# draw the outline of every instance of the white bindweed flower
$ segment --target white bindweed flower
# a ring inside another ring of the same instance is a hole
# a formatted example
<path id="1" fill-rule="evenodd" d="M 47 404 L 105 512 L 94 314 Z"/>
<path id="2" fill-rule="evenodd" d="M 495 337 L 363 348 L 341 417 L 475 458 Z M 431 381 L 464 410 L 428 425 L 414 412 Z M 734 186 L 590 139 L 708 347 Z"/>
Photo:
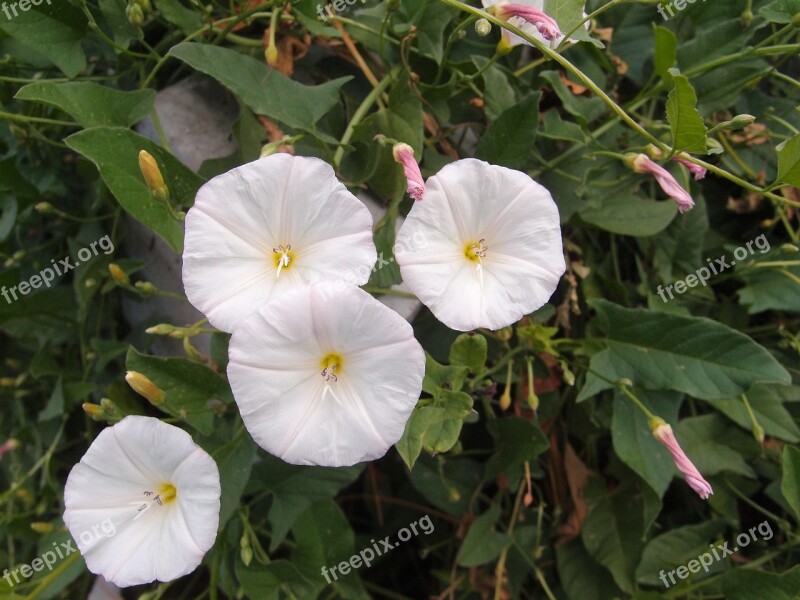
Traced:
<path id="1" fill-rule="evenodd" d="M 547 45 L 557 46 L 564 40 L 564 36 L 557 28 L 543 27 L 542 23 L 533 23 L 520 16 L 510 16 L 508 20 L 510 24 L 515 26 L 529 35 Z M 513 5 L 527 7 L 533 11 L 544 12 L 544 0 L 514 0 Z M 512 47 L 521 44 L 532 45 L 519 36 L 502 29 L 502 37 L 505 43 Z M 503 4 L 508 4 L 507 0 L 481 0 L 484 9 L 488 9 L 493 6 Z M 584 26 L 588 30 L 591 25 L 587 21 Z M 570 38 L 570 42 L 576 43 L 578 40 Z M 498 11 L 502 12 L 502 8 L 498 7 Z M 503 15 L 499 18 L 508 18 Z"/>
<path id="2" fill-rule="evenodd" d="M 509 325 L 545 304 L 554 292 L 565 268 L 558 210 L 549 192 L 524 173 L 473 159 L 465 159 L 449 164 L 426 182 L 425 200 L 414 204 L 397 237 L 397 244 L 407 250 L 396 254 L 403 280 L 422 303 L 429 307 L 438 320 L 454 330 L 467 331 L 480 327 L 496 330 Z M 426 240 L 425 248 L 414 246 L 414 235 Z"/>
<path id="3" fill-rule="evenodd" d="M 68 477 L 64 494 L 65 505 L 64 522 L 76 541 L 90 571 L 121 587 L 160 581 L 170 581 L 193 572 L 216 539 L 219 517 L 221 488 L 218 469 L 212 458 L 193 442 L 189 434 L 178 428 L 151 417 L 128 416 L 117 424 L 102 431 Z"/>
<path id="4" fill-rule="evenodd" d="M 419 397 L 425 366 L 424 352 L 414 337 L 412 328 L 404 319 L 357 287 L 327 282 L 291 291 L 257 309 L 243 324 L 235 329 L 229 345 L 228 377 L 247 430 L 262 448 L 292 464 L 335 466 L 347 466 L 381 457 L 402 435 L 407 421 Z"/>
<path id="5" fill-rule="evenodd" d="M 279 153 L 249 163 L 213 178 L 199 190 L 193 207 L 186 216 L 186 235 L 183 259 L 183 279 L 187 297 L 193 305 L 206 315 L 212 325 L 229 333 L 259 305 L 297 287 L 322 281 L 345 280 L 356 285 L 366 284 L 377 257 L 372 235 L 372 219 L 367 208 L 338 181 L 332 168 L 322 160 Z"/>

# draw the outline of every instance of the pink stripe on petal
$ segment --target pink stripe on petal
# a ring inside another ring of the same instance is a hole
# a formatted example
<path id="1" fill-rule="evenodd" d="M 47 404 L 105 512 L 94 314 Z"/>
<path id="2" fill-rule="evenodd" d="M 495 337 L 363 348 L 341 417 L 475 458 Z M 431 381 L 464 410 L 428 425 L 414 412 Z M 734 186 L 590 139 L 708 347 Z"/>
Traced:
<path id="1" fill-rule="evenodd" d="M 662 423 L 653 430 L 654 437 L 666 447 L 671 454 L 677 467 L 684 475 L 689 486 L 703 499 L 707 499 L 709 495 L 713 494 L 713 490 L 681 448 L 676 439 L 670 425 Z"/>
<path id="2" fill-rule="evenodd" d="M 404 174 L 407 180 L 407 192 L 413 199 L 418 201 L 423 199 L 425 191 L 425 185 L 418 164 L 415 159 L 413 150 L 408 144 L 400 143 L 393 146 L 393 156 L 396 162 L 403 166 Z"/>

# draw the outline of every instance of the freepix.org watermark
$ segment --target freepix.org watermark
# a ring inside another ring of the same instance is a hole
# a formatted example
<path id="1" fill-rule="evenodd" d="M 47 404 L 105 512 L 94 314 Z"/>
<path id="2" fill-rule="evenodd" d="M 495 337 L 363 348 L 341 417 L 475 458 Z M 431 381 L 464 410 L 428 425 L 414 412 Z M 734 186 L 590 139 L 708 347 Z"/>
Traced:
<path id="1" fill-rule="evenodd" d="M 701 568 L 707 573 L 713 564 L 737 552 L 741 549 L 758 540 L 756 533 L 760 534 L 762 540 L 767 541 L 774 536 L 770 523 L 766 520 L 754 527 L 750 528 L 748 532 L 742 532 L 736 538 L 737 547 L 727 548 L 730 542 L 726 541 L 722 544 L 708 544 L 712 551 L 701 554 L 695 559 L 690 560 L 686 565 L 682 565 L 671 571 L 661 570 L 658 575 L 666 589 L 676 584 L 675 575 L 682 580 L 687 579 L 690 573 L 698 573 Z"/>
<path id="2" fill-rule="evenodd" d="M 398 543 L 393 544 L 390 540 L 391 535 L 377 541 L 371 538 L 372 547 L 365 548 L 357 554 L 352 555 L 348 561 L 343 561 L 330 568 L 323 566 L 320 573 L 330 585 L 332 581 L 329 575 L 333 575 L 333 580 L 338 580 L 338 575 L 346 575 L 351 571 L 359 568 L 363 565 L 369 568 L 376 557 L 384 554 L 399 546 L 401 542 L 405 542 L 411 539 L 412 535 L 419 535 L 417 528 L 419 524 L 422 533 L 428 535 L 434 531 L 434 526 L 429 515 L 425 515 L 417 521 L 411 523 L 397 532 Z"/>
<path id="3" fill-rule="evenodd" d="M 51 5 L 53 0 L 20 0 L 19 2 L 14 2 L 9 5 L 6 1 L 1 3 L 0 8 L 8 20 L 18 16 L 17 7 L 23 12 L 27 12 L 31 7 L 40 5 L 44 1 L 49 5 Z M 12 18 L 11 12 L 13 12 L 13 16 Z"/>
<path id="4" fill-rule="evenodd" d="M 98 247 L 107 255 L 114 251 L 114 246 L 109 236 L 107 235 L 102 238 L 93 242 L 87 247 L 81 248 L 77 253 L 77 260 L 72 260 L 70 256 L 60 259 L 57 264 L 55 259 L 51 260 L 52 267 L 47 267 L 29 279 L 9 288 L 3 286 L 0 290 L 0 295 L 10 304 L 18 299 L 17 291 L 23 296 L 44 285 L 49 288 L 57 276 L 59 277 L 76 268 L 99 254 Z"/>
<path id="5" fill-rule="evenodd" d="M 741 262 L 755 253 L 753 245 L 763 254 L 770 251 L 770 245 L 765 235 L 762 234 L 753 240 L 747 242 L 745 246 L 737 247 L 733 253 L 735 259 L 728 260 L 728 256 L 723 256 L 714 260 L 707 258 L 708 267 L 701 267 L 685 278 L 667 286 L 658 285 L 657 292 L 664 303 L 674 299 L 673 290 L 678 294 L 682 294 L 701 283 L 705 288 L 709 279 L 734 266 L 737 260 Z"/>
<path id="6" fill-rule="evenodd" d="M 688 4 L 693 4 L 698 0 L 672 0 L 658 5 L 658 11 L 665 21 L 676 15 L 672 7 L 678 11 L 681 11 L 685 9 Z M 667 12 L 669 13 L 669 17 L 667 16 Z M 706 0 L 702 0 L 704 3 Z"/>
<path id="7" fill-rule="evenodd" d="M 3 575 L 10 587 L 20 583 L 20 575 L 25 579 L 29 578 L 36 572 L 40 572 L 46 567 L 48 571 L 52 571 L 54 565 L 71 554 L 78 551 L 72 539 L 62 543 L 52 543 L 53 550 L 48 550 L 28 564 L 24 564 L 12 571 L 5 569 Z M 111 537 L 116 534 L 116 528 L 110 519 L 106 519 L 99 524 L 95 525 L 89 530 L 84 531 L 78 536 L 84 547 L 84 551 L 95 544 L 101 539 Z"/>

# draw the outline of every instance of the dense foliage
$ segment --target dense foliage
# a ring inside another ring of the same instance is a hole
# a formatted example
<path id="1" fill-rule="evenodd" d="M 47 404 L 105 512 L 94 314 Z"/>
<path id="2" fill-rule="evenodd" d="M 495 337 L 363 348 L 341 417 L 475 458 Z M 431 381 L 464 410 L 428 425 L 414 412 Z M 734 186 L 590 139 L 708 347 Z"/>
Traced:
<path id="1" fill-rule="evenodd" d="M 0 286 L 20 290 L 0 300 L 1 502 L 0 569 L 16 569 L 70 538 L 62 520 L 66 477 L 102 429 L 128 415 L 150 415 L 183 428 L 214 458 L 220 470 L 222 497 L 219 534 L 199 569 L 182 579 L 120 592 L 130 598 L 574 598 L 795 598 L 800 587 L 800 427 L 800 253 L 800 112 L 800 0 L 682 2 L 544 0 L 544 9 L 576 43 L 499 45 L 502 29 L 523 33 L 505 21 L 461 0 L 363 0 L 320 9 L 312 0 L 201 3 L 188 0 L 23 0 L 0 16 Z M 183 249 L 182 215 L 205 180 L 278 149 L 326 160 L 349 188 L 386 209 L 373 234 L 381 260 L 365 289 L 376 296 L 405 295 L 390 288 L 402 280 L 393 253 L 396 224 L 413 205 L 391 148 L 395 140 L 412 146 L 426 178 L 458 158 L 473 157 L 526 172 L 552 192 L 560 213 L 568 269 L 550 303 L 511 327 L 460 334 L 440 324 L 424 306 L 412 323 L 427 356 L 423 393 L 399 443 L 381 460 L 344 468 L 291 466 L 259 449 L 245 430 L 226 377 L 229 336 L 204 324 L 175 320 L 187 307 L 175 262 L 165 283 L 147 280 L 148 267 Z M 208 79 L 221 87 L 209 95 L 238 109 L 229 130 L 236 150 L 189 169 L 170 147 L 201 144 L 192 129 L 170 141 L 154 108 L 156 94 L 189 77 Z M 75 552 L 24 580 L 0 578 L 2 598 L 86 598 L 96 579 Z M 664 419 L 715 493 L 704 501 L 683 481 L 667 449 L 652 436 L 648 413 Z M 393 550 L 330 583 L 320 574 L 416 522 L 417 531 Z M 696 206 L 684 213 L 632 159 L 640 153 L 663 165 L 691 195 Z M 139 151 L 153 155 L 169 189 L 169 199 L 153 194 L 139 170 Z M 165 393 L 154 405 L 125 383 L 126 370 L 143 374 Z M 31 279 L 68 256 L 80 264 L 43 285 Z M 692 562 L 718 546 L 722 555 L 707 568 L 693 569 Z M 152 140 L 135 124 L 150 116 Z M 690 178 L 693 165 L 708 170 L 701 182 Z"/>

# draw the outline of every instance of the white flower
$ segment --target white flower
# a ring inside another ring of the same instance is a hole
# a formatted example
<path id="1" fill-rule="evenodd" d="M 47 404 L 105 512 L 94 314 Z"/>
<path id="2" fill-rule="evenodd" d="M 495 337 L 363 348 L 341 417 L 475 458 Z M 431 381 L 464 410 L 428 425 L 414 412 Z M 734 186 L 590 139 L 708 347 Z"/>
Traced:
<path id="1" fill-rule="evenodd" d="M 122 587 L 159 581 L 170 581 L 192 572 L 215 541 L 218 526 L 221 488 L 218 469 L 212 458 L 193 442 L 188 433 L 152 417 L 128 416 L 117 424 L 102 431 L 68 477 L 64 494 L 65 504 L 64 521 L 85 560 L 89 570 Z"/>
<path id="2" fill-rule="evenodd" d="M 257 306 L 299 286 L 327 280 L 345 280 L 355 285 L 366 284 L 377 257 L 372 235 L 372 219 L 367 208 L 336 179 L 333 169 L 322 160 L 279 153 L 236 168 L 212 179 L 199 190 L 194 206 L 186 215 L 186 235 L 183 259 L 183 279 L 188 300 L 205 315 L 213 326 L 229 332 Z"/>
<path id="3" fill-rule="evenodd" d="M 262 448 L 292 464 L 346 466 L 381 457 L 401 437 L 406 423 L 419 397 L 425 365 L 424 351 L 414 337 L 412 328 L 404 319 L 357 287 L 333 283 L 322 283 L 289 292 L 259 308 L 234 331 L 229 347 L 228 377 L 247 430 Z"/>
<path id="4" fill-rule="evenodd" d="M 397 237 L 397 245 L 406 251 L 396 254 L 403 280 L 422 303 L 429 307 L 437 319 L 453 329 L 466 331 L 481 327 L 495 330 L 511 324 L 545 304 L 549 300 L 565 270 L 558 210 L 549 192 L 524 173 L 473 159 L 463 159 L 447 165 L 437 174 L 427 180 L 425 200 L 414 204 Z M 424 248 L 414 245 L 414 235 L 426 240 Z"/>
<path id="5" fill-rule="evenodd" d="M 543 35 L 536 26 L 519 17 L 510 17 L 509 23 L 515 26 L 530 36 L 540 41 L 546 45 L 558 46 L 564 40 L 564 35 L 558 34 L 552 42 Z M 510 46 L 514 46 L 522 44 L 531 45 L 524 39 L 502 28 L 502 34 L 503 38 Z M 514 4 L 523 5 L 544 12 L 544 0 L 514 0 Z M 486 9 L 492 6 L 509 1 L 507 0 L 481 0 L 482 6 Z M 588 30 L 590 26 L 589 21 L 583 26 Z M 574 43 L 579 41 L 571 38 L 569 41 Z M 584 11 L 584 17 L 588 16 Z"/>

